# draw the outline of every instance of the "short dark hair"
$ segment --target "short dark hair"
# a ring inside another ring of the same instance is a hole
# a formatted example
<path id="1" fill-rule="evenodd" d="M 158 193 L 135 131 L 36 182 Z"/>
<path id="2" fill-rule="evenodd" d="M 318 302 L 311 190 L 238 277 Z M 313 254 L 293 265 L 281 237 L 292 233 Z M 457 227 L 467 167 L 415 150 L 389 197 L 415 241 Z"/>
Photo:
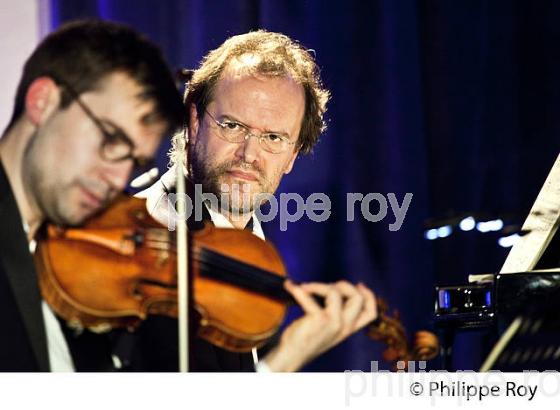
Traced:
<path id="1" fill-rule="evenodd" d="M 292 78 L 303 87 L 305 96 L 305 110 L 296 147 L 304 154 L 310 153 L 320 136 L 326 129 L 324 118 L 327 103 L 330 98 L 330 93 L 323 85 L 321 80 L 318 66 L 311 51 L 306 49 L 302 45 L 283 34 L 261 30 L 255 31 L 231 37 L 217 48 L 209 52 L 203 59 L 199 67 L 193 73 L 186 92 L 186 116 L 190 116 L 190 105 L 195 104 L 198 116 L 203 117 L 207 105 L 212 101 L 214 89 L 221 75 L 232 60 L 247 55 L 255 56 L 254 65 L 245 67 L 249 73 L 274 77 L 281 77 L 288 76 Z M 172 149 L 169 154 L 173 163 L 178 161 L 176 152 L 183 134 L 178 133 L 174 136 Z"/>
<path id="2" fill-rule="evenodd" d="M 51 77 L 55 82 L 60 81 L 71 86 L 78 95 L 93 89 L 108 75 L 117 72 L 125 73 L 143 88 L 142 98 L 154 101 L 156 115 L 168 124 L 168 132 L 180 126 L 183 122 L 184 110 L 181 98 L 169 69 L 158 47 L 146 38 L 127 25 L 99 20 L 89 19 L 67 23 L 47 36 L 39 45 L 25 63 L 22 77 L 17 89 L 13 114 L 7 129 L 10 129 L 21 116 L 25 107 L 25 97 L 29 87 L 35 79 L 44 76 Z M 73 98 L 67 93 L 62 93 L 61 98 L 61 108 L 68 106 Z"/>

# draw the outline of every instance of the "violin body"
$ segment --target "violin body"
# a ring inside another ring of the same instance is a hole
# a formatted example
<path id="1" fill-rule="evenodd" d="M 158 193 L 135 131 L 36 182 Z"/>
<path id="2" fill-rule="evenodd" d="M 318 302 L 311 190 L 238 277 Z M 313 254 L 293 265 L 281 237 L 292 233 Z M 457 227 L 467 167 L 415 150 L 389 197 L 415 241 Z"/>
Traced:
<path id="1" fill-rule="evenodd" d="M 133 330 L 150 315 L 163 315 L 177 318 L 178 313 L 177 292 L 177 256 L 175 235 L 147 213 L 145 200 L 122 196 L 117 199 L 112 206 L 79 228 L 63 228 L 47 225 L 38 241 L 35 258 L 42 295 L 51 308 L 72 327 L 101 332 L 123 327 Z M 277 331 L 284 319 L 288 305 L 295 301 L 284 288 L 286 269 L 280 256 L 273 245 L 244 230 L 215 228 L 212 224 L 205 224 L 203 229 L 189 232 L 189 287 L 193 308 L 190 323 L 198 336 L 215 345 L 234 352 L 247 352 L 266 343 Z M 383 342 L 388 346 L 383 357 L 388 361 L 428 360 L 437 354 L 438 346 L 437 338 L 429 332 L 418 332 L 411 347 L 397 313 L 389 315 L 387 305 L 381 298 L 377 298 L 379 316 L 368 330 L 369 337 Z"/>
<path id="2" fill-rule="evenodd" d="M 78 229 L 47 226 L 42 239 L 38 241 L 35 257 L 41 291 L 44 298 L 54 311 L 68 322 L 70 326 L 101 332 L 120 327 L 134 329 L 149 315 L 155 314 L 177 317 L 177 294 L 176 251 L 174 233 L 149 216 L 143 199 L 123 197 L 117 199 L 113 206 Z M 282 260 L 273 246 L 248 232 L 234 229 L 218 229 L 207 223 L 204 229 L 190 233 L 190 286 L 196 318 L 194 328 L 199 336 L 216 345 L 232 351 L 245 352 L 262 345 L 274 334 L 283 321 L 287 306 L 282 284 L 286 273 Z M 258 293 L 253 287 L 263 286 L 268 293 Z M 250 282 L 249 288 L 243 286 L 243 282 Z"/>

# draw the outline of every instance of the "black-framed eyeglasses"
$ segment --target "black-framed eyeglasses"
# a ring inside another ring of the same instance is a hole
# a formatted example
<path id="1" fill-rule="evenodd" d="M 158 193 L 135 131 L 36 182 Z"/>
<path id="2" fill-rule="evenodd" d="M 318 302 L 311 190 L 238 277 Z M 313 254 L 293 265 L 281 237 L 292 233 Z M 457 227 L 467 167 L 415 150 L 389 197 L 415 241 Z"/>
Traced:
<path id="1" fill-rule="evenodd" d="M 111 132 L 100 118 L 94 114 L 87 104 L 81 99 L 79 95 L 72 86 L 65 82 L 57 79 L 56 82 L 68 92 L 73 101 L 75 101 L 89 118 L 97 127 L 101 133 L 103 138 L 100 147 L 100 156 L 105 160 L 111 162 L 119 162 L 129 160 L 133 161 L 133 165 L 136 170 L 146 170 L 154 166 L 154 160 L 150 158 L 135 157 L 133 153 L 135 146 L 134 142 L 127 136 L 125 132 L 116 125 L 112 125 L 115 129 Z"/>
<path id="2" fill-rule="evenodd" d="M 219 121 L 206 109 L 206 113 L 215 123 L 219 129 L 219 135 L 225 140 L 232 143 L 241 143 L 253 136 L 257 138 L 261 147 L 268 152 L 275 154 L 279 154 L 288 150 L 296 142 L 290 141 L 288 134 L 273 132 L 264 132 L 259 134 L 255 134 L 251 132 L 248 126 L 238 121 L 227 119 Z"/>

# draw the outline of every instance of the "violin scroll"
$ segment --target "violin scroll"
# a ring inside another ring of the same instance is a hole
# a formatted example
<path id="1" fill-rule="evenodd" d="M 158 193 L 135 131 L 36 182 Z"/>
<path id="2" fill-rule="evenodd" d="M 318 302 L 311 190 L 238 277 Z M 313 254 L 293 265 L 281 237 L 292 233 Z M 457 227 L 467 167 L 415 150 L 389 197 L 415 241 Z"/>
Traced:
<path id="1" fill-rule="evenodd" d="M 430 360 L 437 356 L 439 349 L 439 342 L 436 336 L 432 333 L 428 331 L 420 331 L 416 332 L 411 346 L 408 341 L 406 330 L 400 320 L 400 316 L 399 312 L 395 310 L 390 315 L 388 312 L 389 308 L 385 300 L 377 297 L 378 317 L 370 326 L 368 330 L 368 336 L 387 345 L 387 347 L 382 354 L 383 358 L 386 362 L 393 363 L 393 370 L 397 369 L 396 362 L 404 362 L 404 366 L 403 370 L 407 369 L 409 361 L 425 361 Z"/>

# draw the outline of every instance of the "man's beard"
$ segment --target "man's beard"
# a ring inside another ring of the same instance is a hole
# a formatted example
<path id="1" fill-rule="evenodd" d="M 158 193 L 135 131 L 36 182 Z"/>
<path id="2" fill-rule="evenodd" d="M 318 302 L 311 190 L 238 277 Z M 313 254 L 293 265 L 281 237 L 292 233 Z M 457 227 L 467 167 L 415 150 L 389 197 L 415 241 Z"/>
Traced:
<path id="1" fill-rule="evenodd" d="M 38 151 L 35 145 L 37 140 L 35 134 L 25 149 L 23 156 L 23 163 L 30 164 L 22 170 L 22 180 L 26 187 L 27 193 L 32 199 L 44 219 L 61 226 L 80 226 L 89 218 L 105 209 L 111 200 L 116 196 L 117 192 L 92 178 L 85 176 L 79 177 L 66 181 L 62 180 L 53 170 L 58 166 L 52 163 L 40 165 L 37 159 Z M 84 207 L 75 197 L 75 193 L 82 188 L 86 188 L 94 193 L 97 197 L 101 197 L 101 205 L 97 209 Z"/>
<path id="2" fill-rule="evenodd" d="M 66 219 L 65 213 L 57 205 L 56 199 L 60 193 L 54 187 L 50 186 L 47 179 L 48 171 L 38 165 L 37 156 L 38 151 L 36 147 L 38 139 L 37 132 L 35 132 L 30 139 L 24 150 L 22 162 L 29 165 L 22 169 L 21 179 L 26 188 L 26 194 L 38 209 L 42 216 L 42 218 L 58 225 L 69 225 L 76 221 Z"/>
<path id="3" fill-rule="evenodd" d="M 190 169 L 189 173 L 193 182 L 202 185 L 202 192 L 208 194 L 214 194 L 218 201 L 220 209 L 234 215 L 242 215 L 251 213 L 265 202 L 266 195 L 260 194 L 270 194 L 270 185 L 264 176 L 262 170 L 252 166 L 249 168 L 241 166 L 245 163 L 241 160 L 234 160 L 215 165 L 206 163 L 198 159 L 195 151 L 192 149 L 190 157 Z M 257 180 L 252 185 L 248 181 L 236 183 L 226 183 L 224 178 L 231 169 L 247 170 L 256 175 Z M 253 187 L 256 182 L 258 187 L 255 191 Z"/>

